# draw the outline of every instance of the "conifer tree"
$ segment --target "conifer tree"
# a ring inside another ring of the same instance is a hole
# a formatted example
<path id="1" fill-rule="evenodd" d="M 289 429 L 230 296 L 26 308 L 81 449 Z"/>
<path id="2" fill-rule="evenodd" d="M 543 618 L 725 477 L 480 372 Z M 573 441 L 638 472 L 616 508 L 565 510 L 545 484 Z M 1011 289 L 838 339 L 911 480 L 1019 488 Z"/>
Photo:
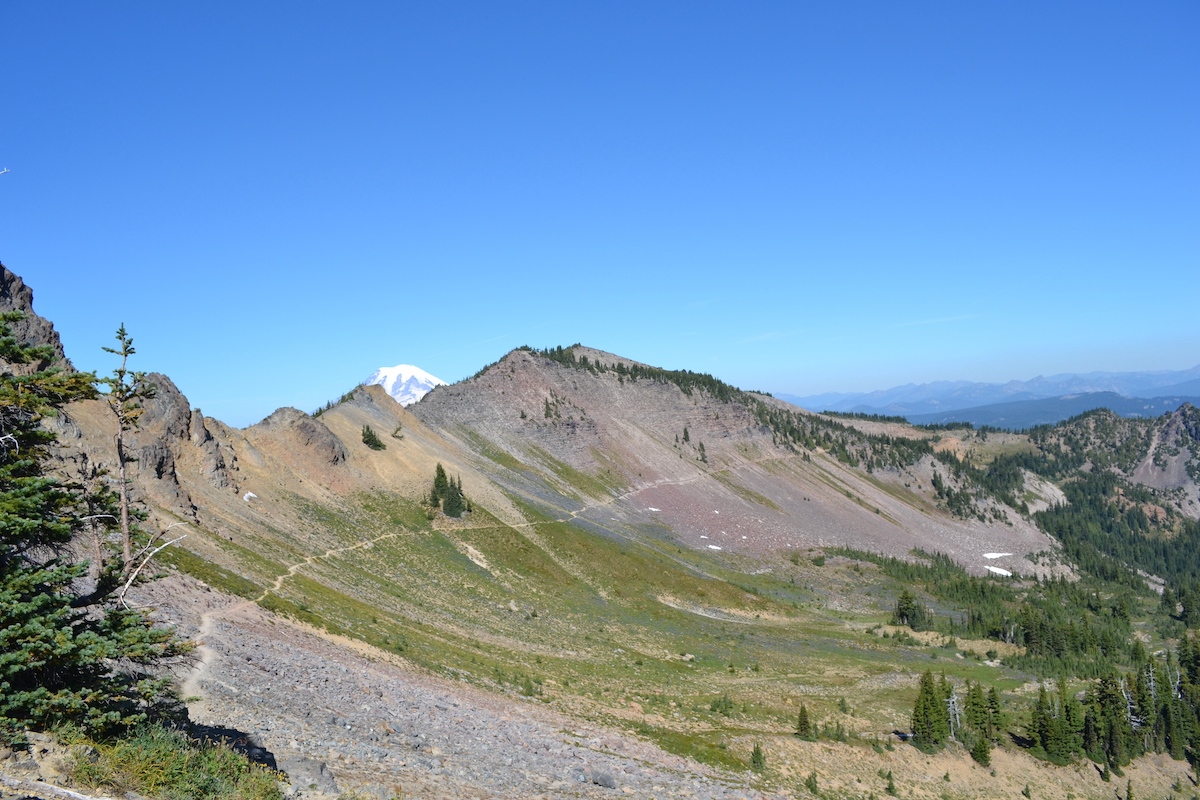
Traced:
<path id="1" fill-rule="evenodd" d="M 40 729 L 69 722 L 97 731 L 138 723 L 171 699 L 169 679 L 151 678 L 136 671 L 142 666 L 187 650 L 169 629 L 155 628 L 143 612 L 118 606 L 115 596 L 132 561 L 132 540 L 136 533 L 125 492 L 125 514 L 103 494 L 89 498 L 97 512 L 92 520 L 80 492 L 44 474 L 49 446 L 55 438 L 39 421 L 69 401 L 96 396 L 93 374 L 64 371 L 55 361 L 52 348 L 19 345 L 8 326 L 22 317 L 20 313 L 0 315 L 0 360 L 11 366 L 0 372 L 0 743 L 19 743 L 26 728 Z M 118 529 L 124 539 L 112 553 L 102 549 L 97 557 L 106 560 L 90 573 L 87 562 L 72 562 L 63 548 L 89 523 Z M 123 432 L 136 423 L 139 377 L 127 372 L 108 384 Z M 133 351 L 123 328 L 120 333 L 122 362 Z"/>
<path id="2" fill-rule="evenodd" d="M 760 745 L 756 743 L 751 754 L 750 765 L 752 770 L 759 772 L 764 771 L 766 764 L 766 759 Z"/>
<path id="3" fill-rule="evenodd" d="M 130 518 L 129 484 L 126 467 L 130 459 L 126 451 L 125 434 L 137 429 L 143 410 L 142 401 L 153 398 L 157 388 L 146 380 L 146 373 L 128 370 L 128 358 L 136 353 L 132 340 L 122 323 L 115 335 L 119 344 L 119 349 L 104 347 L 104 351 L 121 357 L 121 361 L 111 377 L 101 379 L 97 382 L 108 389 L 105 400 L 119 423 L 115 439 L 118 468 L 118 483 L 122 556 L 126 568 L 130 568 L 133 561 L 132 546 L 132 528 Z"/>
<path id="4" fill-rule="evenodd" d="M 362 442 L 371 449 L 378 451 L 386 449 L 386 445 L 379 438 L 372 428 L 368 425 L 364 425 L 361 434 Z"/>
<path id="5" fill-rule="evenodd" d="M 801 704 L 799 711 L 798 718 L 795 730 L 795 735 L 804 739 L 809 739 L 813 738 L 813 727 L 805 704 Z"/>
<path id="6" fill-rule="evenodd" d="M 949 717 L 943 693 L 936 685 L 931 671 L 927 670 L 921 677 L 918 692 L 911 719 L 911 727 L 916 745 L 923 750 L 934 750 L 945 744 L 950 734 Z"/>

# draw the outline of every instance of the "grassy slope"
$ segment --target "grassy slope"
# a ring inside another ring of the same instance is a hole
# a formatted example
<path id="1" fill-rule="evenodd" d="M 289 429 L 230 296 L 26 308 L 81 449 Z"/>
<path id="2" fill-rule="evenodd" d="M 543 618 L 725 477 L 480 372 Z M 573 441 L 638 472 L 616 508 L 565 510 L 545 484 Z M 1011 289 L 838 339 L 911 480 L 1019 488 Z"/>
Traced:
<path id="1" fill-rule="evenodd" d="M 878 635 L 900 588 L 873 565 L 833 557 L 818 568 L 808 556 L 753 563 L 728 554 L 695 552 L 649 537 L 635 541 L 523 507 L 528 525 L 507 526 L 480 509 L 461 520 L 427 520 L 423 507 L 405 498 L 375 493 L 358 495 L 341 508 L 317 511 L 297 499 L 297 512 L 349 550 L 327 555 L 315 551 L 269 570 L 277 575 L 309 556 L 317 556 L 261 599 L 263 606 L 337 633 L 357 638 L 434 671 L 512 695 L 527 694 L 581 717 L 624 727 L 676 753 L 732 769 L 743 769 L 754 742 L 762 743 L 771 758 L 767 781 L 791 781 L 812 767 L 813 747 L 854 773 L 897 757 L 872 745 L 876 738 L 906 728 L 918 673 L 929 668 L 998 687 L 1011 699 L 1027 678 L 978 660 L 990 644 L 960 642 L 957 650 L 932 636 L 928 645 L 904 645 Z M 861 737 L 843 744 L 799 742 L 790 733 L 801 702 L 818 723 L 841 724 Z M 247 595 L 249 588 L 198 558 L 175 554 L 177 566 Z M 728 715 L 712 711 L 712 702 L 727 694 L 734 704 Z M 842 696 L 850 703 L 849 715 L 837 709 Z M 827 787 L 841 769 L 821 776 Z"/>

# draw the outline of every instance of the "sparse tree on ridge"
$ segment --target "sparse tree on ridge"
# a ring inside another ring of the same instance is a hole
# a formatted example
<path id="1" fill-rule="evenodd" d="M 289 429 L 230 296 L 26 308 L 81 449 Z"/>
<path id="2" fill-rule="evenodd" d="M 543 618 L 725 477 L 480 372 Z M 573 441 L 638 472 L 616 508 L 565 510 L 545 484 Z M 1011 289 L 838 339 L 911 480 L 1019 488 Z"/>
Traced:
<path id="1" fill-rule="evenodd" d="M 129 482 L 127 475 L 127 463 L 131 460 L 126 451 L 125 434 L 138 428 L 143 409 L 142 401 L 153 398 L 158 388 L 146 380 L 146 373 L 128 370 L 128 358 L 136 353 L 132 340 L 122 323 L 115 335 L 120 348 L 101 348 L 106 352 L 120 356 L 121 361 L 111 377 L 101 379 L 97 382 L 108 389 L 105 398 L 118 423 L 115 439 L 118 470 L 118 487 L 123 561 L 127 569 L 132 565 L 132 532 L 130 518 Z"/>

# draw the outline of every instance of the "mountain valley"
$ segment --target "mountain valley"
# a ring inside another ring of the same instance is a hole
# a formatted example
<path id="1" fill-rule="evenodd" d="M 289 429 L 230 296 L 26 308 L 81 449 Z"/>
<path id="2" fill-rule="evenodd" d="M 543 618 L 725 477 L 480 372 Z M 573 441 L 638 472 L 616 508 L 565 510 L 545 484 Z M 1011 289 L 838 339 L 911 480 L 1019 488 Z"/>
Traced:
<path id="1" fill-rule="evenodd" d="M 1106 667 L 1140 669 L 1125 641 L 1154 653 L 1178 650 L 1192 624 L 1158 608 L 1163 582 L 1187 593 L 1200 577 L 1200 564 L 1184 554 L 1200 531 L 1200 413 L 1189 404 L 1150 419 L 1125 419 L 1103 410 L 1020 434 L 819 414 L 691 372 L 657 368 L 583 346 L 512 350 L 468 380 L 432 388 L 404 405 L 382 385 L 361 385 L 313 415 L 287 407 L 242 430 L 201 414 L 166 375 L 149 375 L 157 390 L 130 436 L 134 495 L 150 530 L 187 535 L 156 558 L 170 575 L 138 589 L 140 601 L 202 645 L 194 664 L 178 672 L 195 722 L 237 729 L 295 777 L 331 770 L 339 789 L 386 797 L 776 797 L 821 796 L 882 797 L 891 781 L 910 797 L 1112 797 L 1113 787 L 1085 757 L 1061 767 L 1031 755 L 1024 718 L 1040 687 L 1061 675 L 1083 693 Z M 1002 694 L 1012 734 L 997 737 L 990 767 L 976 762 L 961 744 L 926 754 L 906 744 L 920 675 L 931 668 L 958 687 L 980 682 Z M 91 467 L 116 464 L 115 421 L 102 397 L 74 403 L 50 420 L 59 474 L 83 485 Z M 1089 644 L 1051 654 L 1038 645 L 1030 615 L 1053 619 L 1075 587 L 1095 605 L 1069 622 L 1102 637 L 1119 630 L 1120 646 Z M 1151 747 L 1148 754 L 1120 765 L 1143 797 L 1190 781 L 1187 764 Z M 455 517 L 429 501 L 440 466 L 469 509 Z M 1062 515 L 1091 503 L 1121 517 L 1100 534 Z M 21 280 L 4 269 L 5 303 L 38 322 Z M 911 626 L 895 615 L 910 592 L 937 623 Z M 29 325 L 20 335 L 61 347 L 48 323 Z M 337 793 L 323 776 L 300 794 Z M 800 710 L 813 721 L 814 734 L 795 735 Z"/>

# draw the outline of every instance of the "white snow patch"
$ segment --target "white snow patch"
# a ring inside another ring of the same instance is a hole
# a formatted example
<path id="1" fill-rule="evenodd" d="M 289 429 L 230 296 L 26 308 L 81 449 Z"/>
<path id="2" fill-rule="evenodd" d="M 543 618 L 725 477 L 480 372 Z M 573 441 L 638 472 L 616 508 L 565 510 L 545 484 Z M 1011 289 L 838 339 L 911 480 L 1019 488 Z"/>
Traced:
<path id="1" fill-rule="evenodd" d="M 1001 568 L 990 566 L 985 566 L 986 569 L 995 574 L 1006 577 L 1012 577 L 1012 572 Z"/>
<path id="2" fill-rule="evenodd" d="M 715 550 L 722 550 L 722 547 L 715 545 L 708 545 L 708 549 Z"/>
<path id="3" fill-rule="evenodd" d="M 744 535 L 742 537 L 743 541 L 744 540 L 748 539 L 748 537 Z"/>
<path id="4" fill-rule="evenodd" d="M 654 507 L 650 507 L 646 510 L 653 512 L 657 512 L 661 510 L 659 509 Z"/>
<path id="5" fill-rule="evenodd" d="M 713 513 L 715 514 L 719 514 L 719 512 L 718 510 L 714 510 Z"/>
<path id="6" fill-rule="evenodd" d="M 994 559 L 1004 557 L 1012 556 L 1012 553 L 984 553 L 983 557 L 987 559 Z"/>
<path id="7" fill-rule="evenodd" d="M 709 537 L 706 535 L 701 535 L 700 538 L 704 539 L 708 539 Z"/>
<path id="8" fill-rule="evenodd" d="M 246 492 L 242 499 L 247 502 L 251 501 L 252 499 L 256 499 L 259 497 L 255 493 L 251 492 Z"/>
<path id="9" fill-rule="evenodd" d="M 364 381 L 362 385 L 381 385 L 402 407 L 416 402 L 436 386 L 447 385 L 446 382 L 412 365 L 401 364 L 394 367 L 379 368 Z"/>

